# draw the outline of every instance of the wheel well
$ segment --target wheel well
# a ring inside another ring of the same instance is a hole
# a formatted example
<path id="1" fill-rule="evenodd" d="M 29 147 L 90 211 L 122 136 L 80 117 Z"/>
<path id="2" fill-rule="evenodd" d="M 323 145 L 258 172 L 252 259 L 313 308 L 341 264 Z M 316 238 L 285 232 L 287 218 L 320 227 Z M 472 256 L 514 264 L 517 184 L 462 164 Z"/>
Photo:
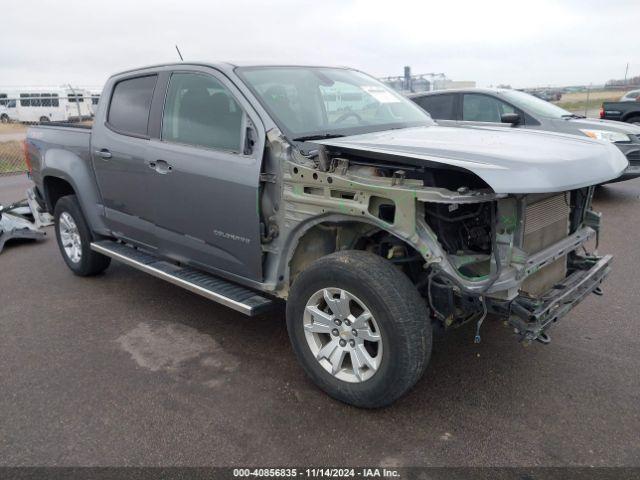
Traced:
<path id="1" fill-rule="evenodd" d="M 627 113 L 623 118 L 623 121 L 627 122 L 628 121 L 633 118 L 640 118 L 640 111 L 635 111 Z"/>
<path id="2" fill-rule="evenodd" d="M 70 183 L 58 177 L 46 177 L 43 181 L 45 200 L 49 212 L 53 212 L 57 201 L 64 196 L 76 194 Z"/>
<path id="3" fill-rule="evenodd" d="M 296 276 L 309 266 L 313 262 L 322 257 L 341 250 L 358 250 L 369 251 L 389 260 L 393 263 L 401 264 L 404 270 L 413 268 L 411 260 L 414 259 L 419 269 L 423 263 L 421 257 L 412 246 L 383 229 L 367 223 L 357 222 L 341 222 L 339 223 L 321 223 L 310 228 L 299 240 L 289 263 L 289 284 L 292 284 Z M 406 271 L 411 278 L 410 272 Z"/>

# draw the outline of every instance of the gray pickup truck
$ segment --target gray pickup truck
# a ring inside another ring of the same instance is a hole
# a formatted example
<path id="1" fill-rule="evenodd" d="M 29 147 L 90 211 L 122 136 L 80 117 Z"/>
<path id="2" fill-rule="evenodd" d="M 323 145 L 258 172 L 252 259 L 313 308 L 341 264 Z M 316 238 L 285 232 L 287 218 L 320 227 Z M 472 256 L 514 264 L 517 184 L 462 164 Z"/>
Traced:
<path id="1" fill-rule="evenodd" d="M 378 407 L 390 404 L 414 385 L 426 368 L 431 350 L 433 328 L 450 329 L 472 321 L 479 342 L 482 324 L 488 314 L 508 321 L 521 341 L 549 343 L 548 328 L 591 292 L 600 293 L 600 285 L 610 269 L 611 256 L 598 256 L 589 250 L 600 229 L 600 216 L 590 208 L 595 185 L 619 176 L 628 164 L 622 153 L 612 143 L 560 134 L 486 127 L 455 128 L 438 126 L 417 106 L 364 73 L 346 68 L 179 63 L 131 70 L 113 76 L 106 82 L 92 129 L 57 125 L 30 127 L 25 147 L 39 201 L 55 218 L 55 232 L 64 261 L 75 274 L 87 276 L 105 271 L 112 258 L 249 315 L 265 312 L 280 299 L 287 300 L 287 325 L 293 349 L 308 376 L 331 396 L 359 407 Z"/>

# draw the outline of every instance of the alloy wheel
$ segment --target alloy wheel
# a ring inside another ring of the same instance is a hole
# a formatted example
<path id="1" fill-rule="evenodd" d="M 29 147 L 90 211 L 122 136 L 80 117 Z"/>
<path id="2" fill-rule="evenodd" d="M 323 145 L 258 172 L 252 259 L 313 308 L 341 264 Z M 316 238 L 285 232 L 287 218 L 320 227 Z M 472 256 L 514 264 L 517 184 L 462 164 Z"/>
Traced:
<path id="1" fill-rule="evenodd" d="M 305 337 L 312 353 L 323 368 L 337 379 L 352 383 L 359 383 L 370 379 L 380 367 L 383 353 L 381 332 L 369 308 L 358 298 L 346 290 L 338 288 L 325 288 L 313 294 L 306 304 L 303 319 Z"/>

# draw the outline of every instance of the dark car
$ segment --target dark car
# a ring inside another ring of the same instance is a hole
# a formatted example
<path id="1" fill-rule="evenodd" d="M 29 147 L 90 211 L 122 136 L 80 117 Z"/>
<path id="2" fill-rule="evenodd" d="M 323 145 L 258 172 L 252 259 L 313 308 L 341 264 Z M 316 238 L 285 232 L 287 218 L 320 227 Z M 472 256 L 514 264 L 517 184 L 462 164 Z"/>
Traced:
<path id="1" fill-rule="evenodd" d="M 624 153 L 630 165 L 616 181 L 640 177 L 640 126 L 609 120 L 590 119 L 574 114 L 546 101 L 524 92 L 508 89 L 466 89 L 464 90 L 448 90 L 408 95 L 412 100 L 425 110 L 441 125 L 454 126 L 501 126 L 507 128 L 514 128 L 542 130 L 581 136 L 585 136 L 613 143 Z M 635 106 L 638 112 L 640 123 L 640 103 L 621 102 L 622 104 Z"/>

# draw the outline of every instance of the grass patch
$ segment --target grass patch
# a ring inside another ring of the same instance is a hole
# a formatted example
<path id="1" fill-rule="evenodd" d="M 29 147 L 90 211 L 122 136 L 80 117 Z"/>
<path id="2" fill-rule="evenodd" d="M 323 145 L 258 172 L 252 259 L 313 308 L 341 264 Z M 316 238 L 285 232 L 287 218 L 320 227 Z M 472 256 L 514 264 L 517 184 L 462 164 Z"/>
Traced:
<path id="1" fill-rule="evenodd" d="M 590 92 L 588 96 L 586 92 L 572 93 L 564 94 L 559 102 L 553 102 L 560 107 L 573 112 L 583 112 L 586 110 L 597 110 L 601 107 L 603 102 L 618 101 L 620 97 L 624 95 L 623 91 L 596 90 Z"/>
<path id="2" fill-rule="evenodd" d="M 28 129 L 28 125 L 15 122 L 11 123 L 5 123 L 7 124 L 0 123 L 0 134 L 9 133 L 26 133 L 27 129 Z"/>
<path id="3" fill-rule="evenodd" d="M 23 172 L 27 170 L 22 149 L 22 144 L 18 141 L 11 141 L 7 142 L 0 142 L 0 174 Z"/>

